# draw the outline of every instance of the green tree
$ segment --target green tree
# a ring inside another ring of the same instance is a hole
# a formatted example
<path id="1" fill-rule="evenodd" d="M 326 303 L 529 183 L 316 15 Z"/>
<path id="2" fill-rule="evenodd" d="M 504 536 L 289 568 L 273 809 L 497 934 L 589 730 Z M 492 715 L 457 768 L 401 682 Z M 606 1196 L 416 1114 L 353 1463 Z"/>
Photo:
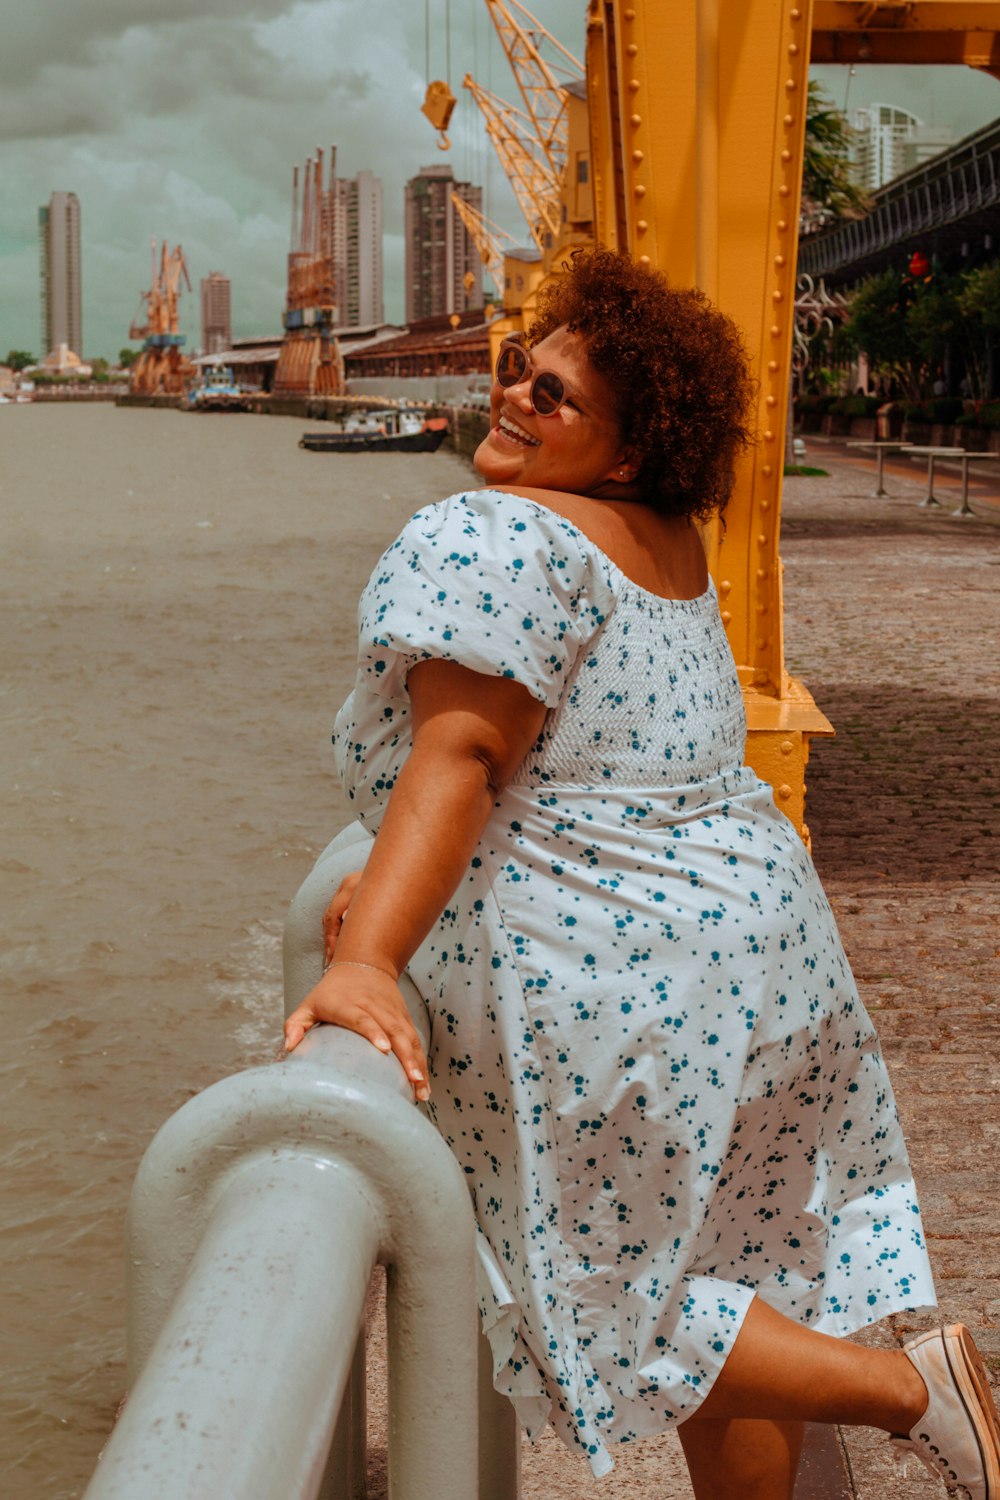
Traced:
<path id="1" fill-rule="evenodd" d="M 897 270 L 890 268 L 865 279 L 853 295 L 844 329 L 845 336 L 855 352 L 865 352 L 871 365 L 897 380 L 906 395 L 914 402 L 920 398 L 921 374 L 924 361 L 914 339 L 908 317 L 909 307 L 908 287 Z"/>
<path id="2" fill-rule="evenodd" d="M 4 362 L 10 368 L 16 371 L 20 371 L 36 362 L 35 355 L 27 351 L 11 349 L 8 353 Z"/>
<path id="3" fill-rule="evenodd" d="M 120 368 L 127 369 L 138 359 L 140 351 L 128 347 L 124 347 L 119 351 L 118 362 Z"/>
<path id="4" fill-rule="evenodd" d="M 813 232 L 837 220 L 862 217 L 871 207 L 870 197 L 853 178 L 850 157 L 853 133 L 845 117 L 829 100 L 815 80 L 809 83 L 807 98 L 800 225 L 805 232 Z"/>
<path id="5" fill-rule="evenodd" d="M 989 349 L 1000 334 L 1000 260 L 970 271 L 962 277 L 955 300 L 964 325 L 966 367 L 973 389 L 973 395 L 980 400 L 985 399 L 988 393 L 989 365 Z"/>

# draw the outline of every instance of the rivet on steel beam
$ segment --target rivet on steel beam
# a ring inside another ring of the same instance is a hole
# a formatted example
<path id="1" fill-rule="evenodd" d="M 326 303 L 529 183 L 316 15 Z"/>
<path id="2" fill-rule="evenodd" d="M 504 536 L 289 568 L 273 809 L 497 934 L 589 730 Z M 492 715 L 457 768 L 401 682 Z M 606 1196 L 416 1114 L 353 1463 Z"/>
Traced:
<path id="1" fill-rule="evenodd" d="M 632 21 L 635 19 L 635 9 L 629 8 L 624 13 L 625 20 Z"/>
<path id="2" fill-rule="evenodd" d="M 770 643 L 768 638 L 758 638 L 757 645 L 758 651 L 762 653 L 768 649 Z"/>
<path id="3" fill-rule="evenodd" d="M 790 799 L 792 795 L 792 788 L 787 784 L 783 784 L 777 789 L 779 798 L 786 800 Z"/>
<path id="4" fill-rule="evenodd" d="M 650 265 L 650 257 L 647 255 L 641 255 L 639 258 L 639 263 L 645 265 Z"/>
<path id="5" fill-rule="evenodd" d="M 641 198 L 645 196 L 647 191 L 645 184 L 636 184 L 633 190 L 636 197 Z"/>
<path id="6" fill-rule="evenodd" d="M 771 504 L 770 500 L 765 497 L 760 500 L 760 509 L 762 513 L 768 512 Z"/>
<path id="7" fill-rule="evenodd" d="M 767 395 L 766 402 L 767 406 L 773 408 L 777 403 L 777 398 L 773 395 Z"/>
<path id="8" fill-rule="evenodd" d="M 780 155 L 780 159 L 786 163 L 792 159 L 792 155 L 791 151 L 787 149 L 783 149 Z"/>
<path id="9" fill-rule="evenodd" d="M 790 13 L 790 18 L 793 22 L 797 22 L 801 17 L 801 11 L 797 8 L 793 8 Z"/>
<path id="10" fill-rule="evenodd" d="M 731 580 L 725 579 L 720 582 L 719 591 L 722 596 L 728 595 L 732 588 Z"/>
<path id="11" fill-rule="evenodd" d="M 786 184 L 781 184 L 779 187 L 778 192 L 780 196 L 785 197 L 789 196 L 790 190 Z"/>
<path id="12" fill-rule="evenodd" d="M 786 756 L 790 755 L 794 749 L 793 741 L 785 739 L 779 747 L 782 754 Z"/>
<path id="13" fill-rule="evenodd" d="M 791 113 L 787 113 L 783 118 L 783 122 L 786 128 L 790 128 L 794 123 L 794 117 Z"/>
<path id="14" fill-rule="evenodd" d="M 641 116 L 634 112 L 630 117 L 630 123 L 633 128 L 636 128 L 642 124 Z"/>
<path id="15" fill-rule="evenodd" d="M 790 56 L 794 57 L 798 55 L 799 49 L 798 45 L 794 42 L 788 45 L 788 52 Z"/>
<path id="16" fill-rule="evenodd" d="M 768 542 L 768 538 L 766 534 L 760 533 L 757 538 L 758 545 L 762 547 L 766 546 Z"/>
<path id="17" fill-rule="evenodd" d="M 770 360 L 767 367 L 770 373 L 776 373 L 779 369 L 779 363 L 775 360 Z"/>
<path id="18" fill-rule="evenodd" d="M 774 264 L 777 269 L 782 269 L 786 263 L 785 255 L 779 254 L 774 257 Z"/>
<path id="19" fill-rule="evenodd" d="M 795 91 L 797 86 L 795 79 L 786 79 L 785 86 L 786 91 L 790 93 Z"/>
<path id="20" fill-rule="evenodd" d="M 777 325 L 772 325 L 770 329 L 771 337 L 775 338 L 779 337 L 781 333 L 781 328 Z"/>
<path id="21" fill-rule="evenodd" d="M 643 219 L 639 219 L 636 224 L 637 233 L 645 233 L 648 229 L 648 222 Z"/>
<path id="22" fill-rule="evenodd" d="M 783 233 L 787 231 L 788 225 L 784 219 L 777 221 L 776 229 L 779 233 Z"/>
<path id="23" fill-rule="evenodd" d="M 644 159 L 644 153 L 640 150 L 637 149 L 632 152 L 632 160 L 635 165 L 639 165 Z"/>
<path id="24" fill-rule="evenodd" d="M 634 58 L 638 52 L 638 46 L 634 43 L 630 43 L 626 48 L 627 55 Z"/>
<path id="25" fill-rule="evenodd" d="M 764 464 L 762 467 L 762 474 L 765 478 L 769 478 L 773 472 L 773 467 L 769 464 Z"/>
<path id="26" fill-rule="evenodd" d="M 730 611 L 721 611 L 721 618 L 724 626 L 728 626 L 730 624 L 732 617 Z"/>
<path id="27" fill-rule="evenodd" d="M 780 290 L 775 290 L 772 294 L 772 301 L 776 303 L 782 302 L 784 298 L 784 293 Z"/>
<path id="28" fill-rule="evenodd" d="M 763 568 L 756 569 L 756 577 L 758 581 L 763 582 L 767 576 L 767 570 Z"/>
<path id="29" fill-rule="evenodd" d="M 761 603 L 756 606 L 756 612 L 758 615 L 762 615 L 766 613 L 768 607 L 766 603 Z"/>
<path id="30" fill-rule="evenodd" d="M 765 442 L 774 442 L 774 432 L 768 428 L 763 435 Z"/>

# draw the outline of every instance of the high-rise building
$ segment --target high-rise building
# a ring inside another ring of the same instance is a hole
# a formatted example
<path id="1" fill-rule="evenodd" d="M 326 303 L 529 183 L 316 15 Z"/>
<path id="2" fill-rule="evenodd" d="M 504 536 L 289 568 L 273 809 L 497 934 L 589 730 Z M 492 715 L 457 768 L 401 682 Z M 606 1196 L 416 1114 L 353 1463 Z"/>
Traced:
<path id="1" fill-rule="evenodd" d="M 382 238 L 382 188 L 380 179 L 364 169 L 351 179 L 335 178 L 329 204 L 339 321 L 342 326 L 355 327 L 382 323 L 384 318 Z"/>
<path id="2" fill-rule="evenodd" d="M 852 158 L 856 180 L 865 190 L 874 191 L 905 172 L 910 170 L 947 148 L 954 140 L 953 132 L 945 128 L 927 126 L 912 113 L 896 106 L 875 103 L 869 106 L 856 109 L 851 118 L 853 137 Z"/>
<path id="3" fill-rule="evenodd" d="M 231 318 L 231 280 L 221 272 L 213 271 L 200 281 L 201 309 L 201 348 L 204 355 L 220 353 L 231 349 L 232 341 Z"/>
<path id="4" fill-rule="evenodd" d="M 52 192 L 48 206 L 39 208 L 39 222 L 41 261 L 40 270 L 42 313 L 41 328 L 43 348 L 42 357 L 64 344 L 74 353 L 82 356 L 81 227 L 80 206 L 76 194 L 69 192 Z"/>
<path id="5" fill-rule="evenodd" d="M 482 212 L 482 188 L 454 180 L 450 166 L 444 164 L 425 167 L 405 185 L 406 322 L 442 314 L 460 313 L 483 305 L 481 256 L 452 202 L 452 193 L 456 193 L 478 212 Z"/>

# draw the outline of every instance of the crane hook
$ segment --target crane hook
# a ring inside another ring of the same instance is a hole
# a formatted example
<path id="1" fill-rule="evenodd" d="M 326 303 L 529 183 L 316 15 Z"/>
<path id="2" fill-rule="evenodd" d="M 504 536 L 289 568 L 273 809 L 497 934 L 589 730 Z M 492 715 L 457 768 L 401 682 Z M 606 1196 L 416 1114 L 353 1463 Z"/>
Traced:
<path id="1" fill-rule="evenodd" d="M 456 103 L 456 99 L 447 83 L 437 79 L 429 84 L 421 110 L 439 132 L 438 148 L 443 151 L 450 150 L 451 142 L 446 132 Z"/>

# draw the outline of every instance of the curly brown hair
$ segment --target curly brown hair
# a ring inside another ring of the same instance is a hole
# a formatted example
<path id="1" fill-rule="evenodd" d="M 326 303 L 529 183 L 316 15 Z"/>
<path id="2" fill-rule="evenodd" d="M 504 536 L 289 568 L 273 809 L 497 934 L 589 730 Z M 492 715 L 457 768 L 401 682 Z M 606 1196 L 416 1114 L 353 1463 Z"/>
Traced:
<path id="1" fill-rule="evenodd" d="M 574 251 L 562 274 L 542 289 L 536 315 L 527 331 L 527 344 L 534 345 L 563 325 L 583 336 L 592 366 L 611 383 L 618 395 L 623 442 L 640 463 L 637 480 L 645 501 L 662 512 L 705 519 L 724 508 L 730 496 L 739 452 L 754 441 L 752 420 L 755 391 L 742 338 L 735 324 L 697 289 L 673 289 L 663 275 L 623 254 L 601 248 Z"/>

